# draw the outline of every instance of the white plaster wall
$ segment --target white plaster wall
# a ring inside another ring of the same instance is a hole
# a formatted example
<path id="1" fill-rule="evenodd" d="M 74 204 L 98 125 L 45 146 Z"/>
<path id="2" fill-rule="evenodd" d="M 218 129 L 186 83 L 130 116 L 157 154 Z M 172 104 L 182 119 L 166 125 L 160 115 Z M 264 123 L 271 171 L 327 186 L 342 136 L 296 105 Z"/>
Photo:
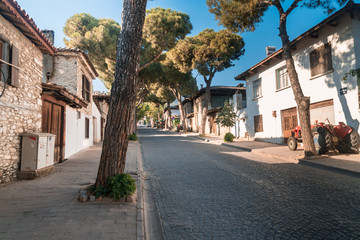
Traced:
<path id="1" fill-rule="evenodd" d="M 93 142 L 96 143 L 97 143 L 101 141 L 101 114 L 95 103 L 92 100 L 92 114 L 93 116 L 91 124 L 93 125 Z"/>
<path id="2" fill-rule="evenodd" d="M 359 113 L 358 102 L 358 89 L 354 78 L 349 78 L 346 82 L 340 81 L 345 73 L 356 66 L 354 47 L 354 42 L 352 32 L 352 20 L 347 14 L 336 27 L 326 26 L 319 33 L 319 38 L 313 39 L 308 37 L 296 46 L 298 50 L 294 54 L 295 63 L 301 85 L 305 96 L 310 96 L 311 103 L 332 99 L 334 100 L 335 122 L 343 121 L 350 125 L 355 127 Z M 282 110 L 297 106 L 296 105 L 291 87 L 276 92 L 276 81 L 275 70 L 285 65 L 285 60 L 281 61 L 275 62 L 264 70 L 259 69 L 257 74 L 253 75 L 246 81 L 247 91 L 246 128 L 252 138 L 261 138 L 267 141 L 282 143 L 281 109 Z M 311 79 L 310 72 L 309 52 L 330 41 L 332 50 L 332 60 L 334 71 L 326 75 Z M 253 81 L 260 78 L 262 79 L 262 97 L 253 100 Z M 259 115 L 261 113 L 263 117 L 263 126 L 264 132 L 254 133 L 254 116 Z M 339 89 L 347 86 L 348 92 L 343 96 L 339 94 Z M 276 111 L 277 117 L 272 116 L 272 111 Z"/>
<path id="3" fill-rule="evenodd" d="M 65 155 L 65 159 L 76 153 L 92 145 L 93 145 L 93 130 L 92 117 L 91 115 L 87 115 L 81 112 L 80 118 L 78 118 L 78 111 L 68 106 L 66 108 L 66 120 Z M 89 137 L 87 140 L 85 137 L 85 117 L 88 117 L 90 121 L 89 128 Z"/>

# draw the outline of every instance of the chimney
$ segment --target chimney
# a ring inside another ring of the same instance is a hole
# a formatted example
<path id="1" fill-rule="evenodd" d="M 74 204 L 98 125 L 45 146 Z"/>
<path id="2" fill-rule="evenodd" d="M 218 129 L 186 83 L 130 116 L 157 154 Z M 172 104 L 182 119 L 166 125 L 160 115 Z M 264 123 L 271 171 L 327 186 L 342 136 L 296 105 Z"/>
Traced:
<path id="1" fill-rule="evenodd" d="M 204 88 L 203 87 L 203 84 L 200 84 L 200 89 Z"/>
<path id="2" fill-rule="evenodd" d="M 42 30 L 43 33 L 52 45 L 54 45 L 54 36 L 55 38 L 54 34 L 54 31 L 52 30 Z"/>
<path id="3" fill-rule="evenodd" d="M 276 47 L 274 46 L 266 46 L 266 55 L 269 56 L 276 51 Z"/>

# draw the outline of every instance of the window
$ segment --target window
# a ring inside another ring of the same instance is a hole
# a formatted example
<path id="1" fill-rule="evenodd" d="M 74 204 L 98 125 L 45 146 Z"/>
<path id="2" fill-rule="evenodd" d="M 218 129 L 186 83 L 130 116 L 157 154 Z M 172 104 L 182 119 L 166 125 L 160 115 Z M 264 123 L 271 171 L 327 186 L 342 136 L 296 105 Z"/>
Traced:
<path id="1" fill-rule="evenodd" d="M 311 77 L 317 76 L 318 75 L 323 74 L 331 70 L 333 70 L 332 66 L 331 51 L 331 46 L 328 42 L 326 44 L 314 50 L 310 53 L 310 59 Z"/>
<path id="2" fill-rule="evenodd" d="M 258 132 L 263 132 L 263 122 L 262 115 L 256 115 L 258 116 L 254 116 L 254 125 L 255 133 Z"/>
<path id="3" fill-rule="evenodd" d="M 0 38 L 0 59 L 1 57 L 0 66 L 0 77 L 1 81 L 0 82 L 5 82 L 10 85 L 17 87 L 19 86 L 19 50 L 14 46 L 10 45 L 10 43 Z"/>
<path id="4" fill-rule="evenodd" d="M 90 102 L 90 84 L 89 80 L 84 76 L 86 75 L 82 75 L 82 96 L 86 101 Z"/>
<path id="5" fill-rule="evenodd" d="M 88 139 L 89 137 L 89 118 L 85 118 L 85 138 Z"/>
<path id="6" fill-rule="evenodd" d="M 258 98 L 262 96 L 262 88 L 261 83 L 261 79 L 261 78 L 254 81 L 253 82 L 253 96 L 254 100 L 256 98 Z"/>
<path id="7" fill-rule="evenodd" d="M 278 90 L 286 88 L 290 86 L 289 81 L 289 79 L 286 66 L 284 66 L 276 70 L 276 90 Z"/>

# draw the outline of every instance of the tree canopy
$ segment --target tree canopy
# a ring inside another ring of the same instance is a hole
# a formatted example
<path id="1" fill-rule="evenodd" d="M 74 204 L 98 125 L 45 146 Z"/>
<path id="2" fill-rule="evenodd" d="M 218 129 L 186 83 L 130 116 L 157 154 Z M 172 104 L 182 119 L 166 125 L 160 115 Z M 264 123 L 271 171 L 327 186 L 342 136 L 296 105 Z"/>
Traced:
<path id="1" fill-rule="evenodd" d="M 234 60 L 238 60 L 240 56 L 244 54 L 244 42 L 241 36 L 230 32 L 229 30 L 221 30 L 217 33 L 212 29 L 206 29 L 198 34 L 197 36 L 184 38 L 184 40 L 180 40 L 176 46 L 166 55 L 173 61 L 182 72 L 188 72 L 192 69 L 196 69 L 202 76 L 210 76 L 232 66 Z"/>
<path id="2" fill-rule="evenodd" d="M 114 80 L 115 65 L 116 59 L 116 46 L 119 33 L 121 28 L 119 24 L 113 20 L 109 19 L 98 19 L 86 13 L 82 13 L 80 14 L 76 14 L 67 20 L 64 28 L 64 32 L 67 37 L 64 40 L 66 46 L 72 48 L 77 48 L 88 53 L 89 56 L 99 74 L 99 78 L 102 79 L 108 88 L 110 87 L 110 83 Z"/>
<path id="3" fill-rule="evenodd" d="M 99 77 L 106 85 L 109 89 L 114 79 L 116 57 L 117 39 L 121 28 L 119 24 L 113 20 L 109 19 L 97 19 L 90 15 L 85 13 L 74 15 L 68 19 L 64 28 L 64 32 L 66 36 L 64 40 L 66 46 L 72 48 L 78 48 L 88 54 L 95 67 L 99 73 Z M 143 36 L 141 52 L 140 69 L 141 70 L 153 63 L 160 58 L 162 53 L 174 47 L 177 41 L 184 38 L 192 30 L 189 15 L 169 9 L 155 8 L 147 11 L 145 23 L 143 31 Z"/>
<path id="4" fill-rule="evenodd" d="M 254 31 L 258 23 L 262 22 L 264 14 L 270 6 L 279 4 L 286 1 L 282 0 L 207 0 L 207 6 L 208 4 L 210 13 L 215 14 L 216 19 L 223 25 L 227 28 L 234 32 Z M 294 8 L 299 7 L 317 8 L 319 7 L 324 9 L 324 11 L 330 14 L 332 12 L 340 5 L 346 4 L 347 0 L 294 0 L 290 6 L 284 13 L 288 16 Z"/>

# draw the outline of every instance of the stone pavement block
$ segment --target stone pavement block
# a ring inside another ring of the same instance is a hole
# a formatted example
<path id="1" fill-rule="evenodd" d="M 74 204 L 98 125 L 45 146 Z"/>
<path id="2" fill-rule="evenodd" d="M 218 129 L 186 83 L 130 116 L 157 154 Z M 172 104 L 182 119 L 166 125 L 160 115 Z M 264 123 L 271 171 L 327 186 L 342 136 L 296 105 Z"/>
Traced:
<path id="1" fill-rule="evenodd" d="M 68 161 L 55 165 L 55 173 L 49 176 L 29 181 L 21 181 L 3 185 L 0 185 L 0 240 L 30 239 L 137 239 L 137 203 L 132 204 L 116 202 L 97 202 L 80 204 L 77 200 L 80 190 L 95 181 L 101 150 L 101 145 L 96 145 L 71 157 Z M 132 163 L 133 172 L 137 173 L 137 158 L 137 154 L 130 152 L 126 162 Z M 129 151 L 136 151 L 136 143 L 130 143 Z"/>

